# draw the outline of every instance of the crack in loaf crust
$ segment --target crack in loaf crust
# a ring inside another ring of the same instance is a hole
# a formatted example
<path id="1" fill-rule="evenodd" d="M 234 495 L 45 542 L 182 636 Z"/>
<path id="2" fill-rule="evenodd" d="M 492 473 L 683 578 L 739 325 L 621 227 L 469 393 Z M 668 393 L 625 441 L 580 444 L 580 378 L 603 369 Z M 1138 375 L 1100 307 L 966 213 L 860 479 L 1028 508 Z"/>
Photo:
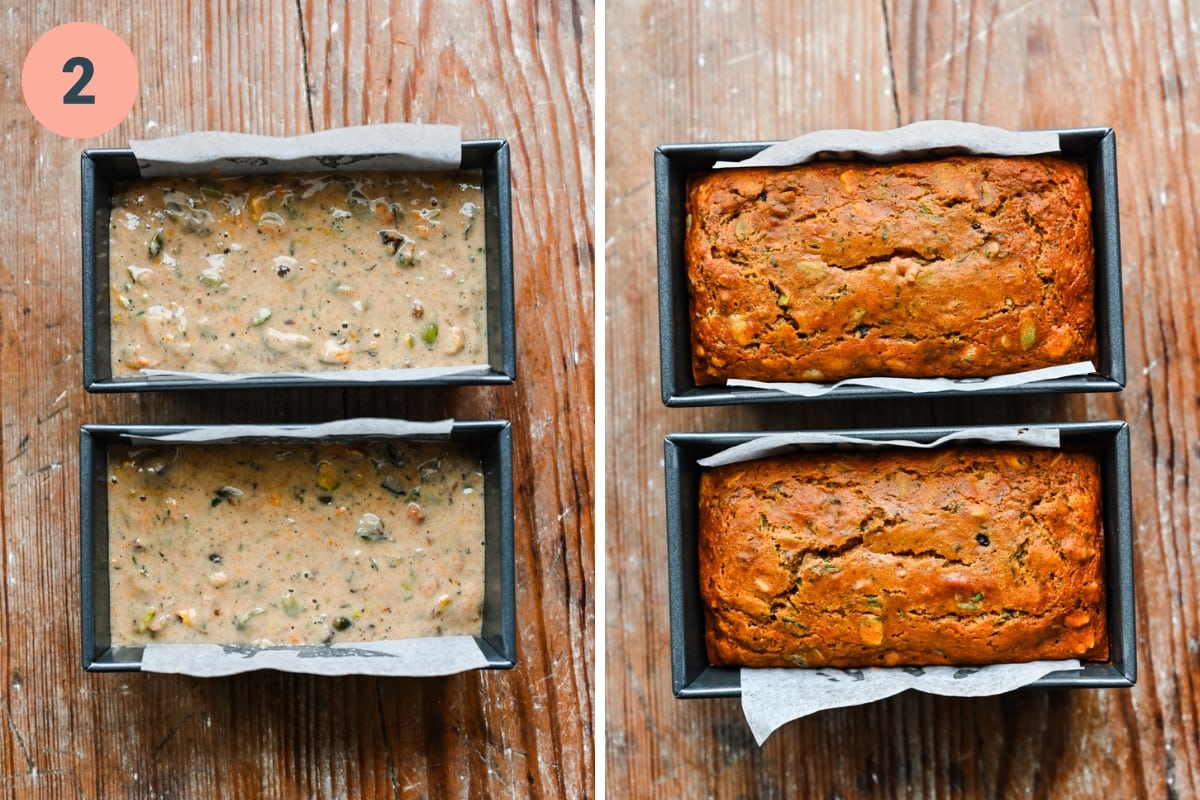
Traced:
<path id="1" fill-rule="evenodd" d="M 716 666 L 826 666 L 837 667 L 1009 663 L 1046 659 L 1106 660 L 1108 655 L 1097 460 L 1088 453 L 1025 448 L 981 447 L 930 451 L 810 452 L 707 469 L 700 477 L 699 570 L 709 660 Z"/>
<path id="2" fill-rule="evenodd" d="M 694 380 L 699 384 L 719 383 L 731 378 L 773 381 L 824 381 L 866 376 L 921 377 L 986 377 L 1095 358 L 1094 279 L 1091 203 L 1085 165 L 1057 157 L 954 157 L 940 160 L 889 164 L 826 162 L 790 168 L 748 168 L 720 170 L 690 179 L 687 194 L 688 221 L 684 247 L 690 291 Z"/>

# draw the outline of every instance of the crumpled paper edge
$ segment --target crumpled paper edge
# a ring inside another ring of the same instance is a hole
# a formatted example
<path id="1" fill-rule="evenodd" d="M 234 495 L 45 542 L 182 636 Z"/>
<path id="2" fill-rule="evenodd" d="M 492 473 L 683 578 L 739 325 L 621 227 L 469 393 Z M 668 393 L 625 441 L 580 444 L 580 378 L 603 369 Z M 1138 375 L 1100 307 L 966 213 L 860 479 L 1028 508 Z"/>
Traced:
<path id="1" fill-rule="evenodd" d="M 386 418 L 361 417 L 313 424 L 265 425 L 209 425 L 192 428 L 175 433 L 153 436 L 123 434 L 130 442 L 141 444 L 182 444 L 230 442 L 249 438 L 258 440 L 276 438 L 299 439 L 317 439 L 354 436 L 423 437 L 448 437 L 453 430 L 454 420 L 420 421 Z"/>
<path id="2" fill-rule="evenodd" d="M 892 129 L 877 131 L 850 129 L 814 131 L 771 146 L 742 161 L 717 161 L 713 169 L 760 166 L 775 167 L 792 166 L 821 158 L 891 160 L 920 156 L 942 156 L 961 153 L 966 154 L 1007 156 L 1044 154 L 1060 152 L 1058 133 L 1046 131 L 1016 131 L 953 120 L 927 120 Z"/>
<path id="3" fill-rule="evenodd" d="M 183 644 L 146 644 L 141 660 L 141 671 L 204 677 L 221 677 L 264 669 L 329 676 L 360 675 L 407 677 L 434 677 L 485 668 L 489 665 L 487 657 L 473 636 L 457 635 L 373 642 L 337 643 L 328 645 L 255 647 L 251 645 Z"/>
<path id="4" fill-rule="evenodd" d="M 1023 687 L 1053 672 L 1082 668 L 1078 659 L 966 667 L 943 666 L 898 668 L 840 669 L 740 669 L 742 710 L 760 747 L 772 733 L 787 723 L 822 710 L 863 704 L 887 698 L 909 689 L 942 696 L 979 697 L 1004 693 Z"/>
<path id="5" fill-rule="evenodd" d="M 1030 446 L 1059 448 L 1061 436 L 1058 428 L 1034 428 L 1022 426 L 978 426 L 951 432 L 928 443 L 909 440 L 874 440 L 849 435 L 802 431 L 764 434 L 744 443 L 733 446 L 696 461 L 700 467 L 714 467 L 762 458 L 790 450 L 797 446 L 824 445 L 849 445 L 874 448 L 889 447 L 902 447 L 924 449 L 936 448 L 953 441 L 971 440 L 995 443 L 1015 443 Z"/>
<path id="6" fill-rule="evenodd" d="M 728 387 L 765 389 L 810 398 L 826 395 L 840 387 L 850 385 L 870 387 L 892 391 L 917 394 L 937 392 L 975 392 L 1013 387 L 1036 382 L 1098 374 L 1092 361 L 1084 361 L 980 379 L 862 377 L 845 379 L 834 383 L 800 382 L 769 382 L 740 379 L 729 379 L 726 383 Z"/>
<path id="7" fill-rule="evenodd" d="M 486 364 L 472 364 L 449 367 L 418 367 L 403 369 L 357 370 L 324 370 L 309 372 L 284 372 L 266 373 L 260 372 L 226 373 L 193 372 L 182 370 L 141 369 L 139 374 L 152 382 L 169 382 L 181 380 L 227 384 L 285 379 L 309 381 L 316 383 L 377 383 L 400 384 L 448 377 L 489 374 L 492 368 Z"/>
<path id="8" fill-rule="evenodd" d="M 461 163 L 461 131 L 456 125 L 391 123 L 338 128 L 289 137 L 275 137 L 233 132 L 203 131 L 156 139 L 129 141 L 144 178 L 168 175 L 206 174 L 238 175 L 281 172 L 318 171 L 340 169 L 413 171 L 438 171 L 458 169 Z"/>

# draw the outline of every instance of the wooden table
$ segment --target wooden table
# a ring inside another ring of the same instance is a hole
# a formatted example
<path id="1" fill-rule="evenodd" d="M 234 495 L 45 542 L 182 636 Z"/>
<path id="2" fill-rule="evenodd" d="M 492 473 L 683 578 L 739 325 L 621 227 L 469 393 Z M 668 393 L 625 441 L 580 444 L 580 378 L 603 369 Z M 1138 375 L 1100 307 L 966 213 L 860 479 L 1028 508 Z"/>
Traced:
<path id="1" fill-rule="evenodd" d="M 610 797 L 821 798 L 879 797 L 1196 797 L 1200 792 L 1197 684 L 1200 680 L 1200 523 L 1198 353 L 1197 225 L 1200 191 L 1195 161 L 1200 145 L 1200 55 L 1195 44 L 1200 7 L 1169 2 L 901 2 L 894 0 L 727 2 L 612 0 L 606 10 L 606 409 L 606 777 Z M 667 432 L 1084 419 L 1123 418 L 1131 425 L 1137 589 L 1138 683 L 1134 689 L 1032 691 L 977 701 L 908 694 L 867 706 L 826 712 L 788 724 L 759 748 L 754 744 L 736 699 L 680 701 L 671 695 L 668 635 L 662 439 Z M 930 117 L 961 119 L 1013 128 L 1112 126 L 1117 132 L 1128 382 L 1120 395 L 785 406 L 666 409 L 659 400 L 652 153 L 659 143 L 780 139 L 822 128 L 886 128 Z"/>
<path id="2" fill-rule="evenodd" d="M 0 175 L 0 425 L 0 681 L 0 797 L 312 798 L 583 797 L 591 792 L 593 765 L 594 386 L 592 260 L 594 9 L 588 4 L 504 2 L 366 3 L 276 2 L 27 4 L 0 17 L 4 81 L 0 99 L 7 161 Z M 207 128 L 284 135 L 387 120 L 459 124 L 464 138 L 507 138 L 512 149 L 518 376 L 515 386 L 441 391 L 383 389 L 90 396 L 81 389 L 80 150 Z M 367 415 L 415 418 L 508 418 L 514 425 L 519 667 L 436 679 L 323 678 L 263 672 L 217 681 L 135 673 L 85 674 L 81 667 L 78 430 L 87 422 L 306 422 Z M 96 140 L 71 141 L 42 130 L 23 105 L 20 76 L 24 53 L 51 26 L 80 19 L 105 25 L 131 44 L 142 79 L 134 111 L 121 126 Z"/>

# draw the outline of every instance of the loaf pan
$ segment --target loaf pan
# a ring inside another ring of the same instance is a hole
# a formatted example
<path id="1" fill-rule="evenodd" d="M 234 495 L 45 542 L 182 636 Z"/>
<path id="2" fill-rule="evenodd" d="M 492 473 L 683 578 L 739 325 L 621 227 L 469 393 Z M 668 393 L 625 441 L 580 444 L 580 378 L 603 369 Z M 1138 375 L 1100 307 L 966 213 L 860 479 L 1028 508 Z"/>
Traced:
<path id="1" fill-rule="evenodd" d="M 765 435 L 760 433 L 677 433 L 665 438 L 665 463 L 672 671 L 674 696 L 684 699 L 741 695 L 739 669 L 712 666 L 707 658 L 704 634 L 704 612 L 699 590 L 697 535 L 698 486 L 700 470 L 696 460 Z M 1125 422 L 1097 421 L 1023 426 L 1031 429 L 1059 428 L 1062 443 L 1089 448 L 1098 454 L 1101 465 L 1102 516 L 1105 535 L 1106 594 L 1110 658 L 1106 663 L 1086 663 L 1079 669 L 1054 671 L 1031 685 L 1046 688 L 1131 687 L 1136 681 L 1136 670 L 1132 525 L 1130 490 L 1129 432 Z M 823 432 L 871 440 L 909 440 L 927 443 L 964 428 L 898 428 Z"/>
<path id="2" fill-rule="evenodd" d="M 408 380 L 371 380 L 369 371 L 351 379 L 324 372 L 319 379 L 301 374 L 256 377 L 220 382 L 184 376 L 156 377 L 113 377 L 110 350 L 109 268 L 108 232 L 113 183 L 139 177 L 136 159 L 129 149 L 86 149 L 81 157 L 84 387 L 93 392 L 364 385 L 363 377 L 375 385 L 440 386 L 510 384 L 515 380 L 516 359 L 511 222 L 510 149 L 505 139 L 463 141 L 461 168 L 482 170 L 484 185 L 487 299 L 488 370 L 468 373 L 429 376 Z"/>
<path id="3" fill-rule="evenodd" d="M 161 436 L 197 430 L 211 430 L 214 426 L 86 425 L 80 431 L 80 485 L 82 656 L 86 671 L 140 671 L 143 646 L 113 646 L 110 627 L 108 524 L 108 452 L 111 445 L 127 442 L 129 436 Z M 484 595 L 481 634 L 474 638 L 490 669 L 508 669 L 516 664 L 516 606 L 514 577 L 513 496 L 510 423 L 498 421 L 455 421 L 447 435 L 432 439 L 471 443 L 479 449 L 484 471 Z M 272 428 L 269 437 L 255 433 L 261 426 L 247 426 L 237 440 L 283 442 L 299 440 L 279 435 L 278 428 Z M 387 440 L 378 435 L 328 437 L 338 441 Z"/>
<path id="4" fill-rule="evenodd" d="M 696 384 L 692 374 L 690 320 L 687 276 L 683 253 L 686 220 L 685 197 L 688 175 L 710 171 L 716 161 L 742 161 L 776 142 L 767 142 L 672 144 L 658 146 L 655 153 L 656 208 L 660 334 L 661 390 L 664 404 L 675 407 L 774 402 L 794 402 L 815 399 L 876 399 L 917 395 L 869 386 L 845 385 L 812 399 L 771 389 Z M 1086 160 L 1092 203 L 1092 222 L 1095 256 L 1095 314 L 1097 334 L 1097 374 L 1053 379 L 1008 387 L 975 390 L 972 394 L 1028 394 L 1050 392 L 1117 392 L 1126 384 L 1125 368 L 1115 132 L 1110 128 L 1056 129 L 1064 156 Z M 924 397 L 961 394 L 953 391 L 920 394 Z"/>

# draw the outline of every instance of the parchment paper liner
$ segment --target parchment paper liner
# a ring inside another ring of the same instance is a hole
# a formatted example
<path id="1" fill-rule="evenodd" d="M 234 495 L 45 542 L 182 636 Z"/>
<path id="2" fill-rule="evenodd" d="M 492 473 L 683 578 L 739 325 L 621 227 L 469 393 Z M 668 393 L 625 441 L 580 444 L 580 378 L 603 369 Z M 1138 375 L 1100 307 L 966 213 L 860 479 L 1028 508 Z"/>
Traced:
<path id="1" fill-rule="evenodd" d="M 719 161 L 714 164 L 714 169 L 759 166 L 790 166 L 820 159 L 863 159 L 884 161 L 963 154 L 1006 156 L 1047 154 L 1060 152 L 1059 138 L 1055 132 L 1031 131 L 1016 131 L 953 120 L 930 120 L 916 122 L 898 128 L 879 131 L 848 129 L 814 131 L 768 147 L 748 159 L 736 162 Z"/>
<path id="2" fill-rule="evenodd" d="M 129 141 L 143 177 L 192 174 L 220 174 L 231 175 L 282 172 L 322 171 L 340 169 L 404 171 L 440 171 L 457 169 L 461 161 L 461 134 L 457 126 L 402 123 L 337 128 L 291 137 L 274 137 L 232 132 L 203 131 L 155 139 Z"/>

